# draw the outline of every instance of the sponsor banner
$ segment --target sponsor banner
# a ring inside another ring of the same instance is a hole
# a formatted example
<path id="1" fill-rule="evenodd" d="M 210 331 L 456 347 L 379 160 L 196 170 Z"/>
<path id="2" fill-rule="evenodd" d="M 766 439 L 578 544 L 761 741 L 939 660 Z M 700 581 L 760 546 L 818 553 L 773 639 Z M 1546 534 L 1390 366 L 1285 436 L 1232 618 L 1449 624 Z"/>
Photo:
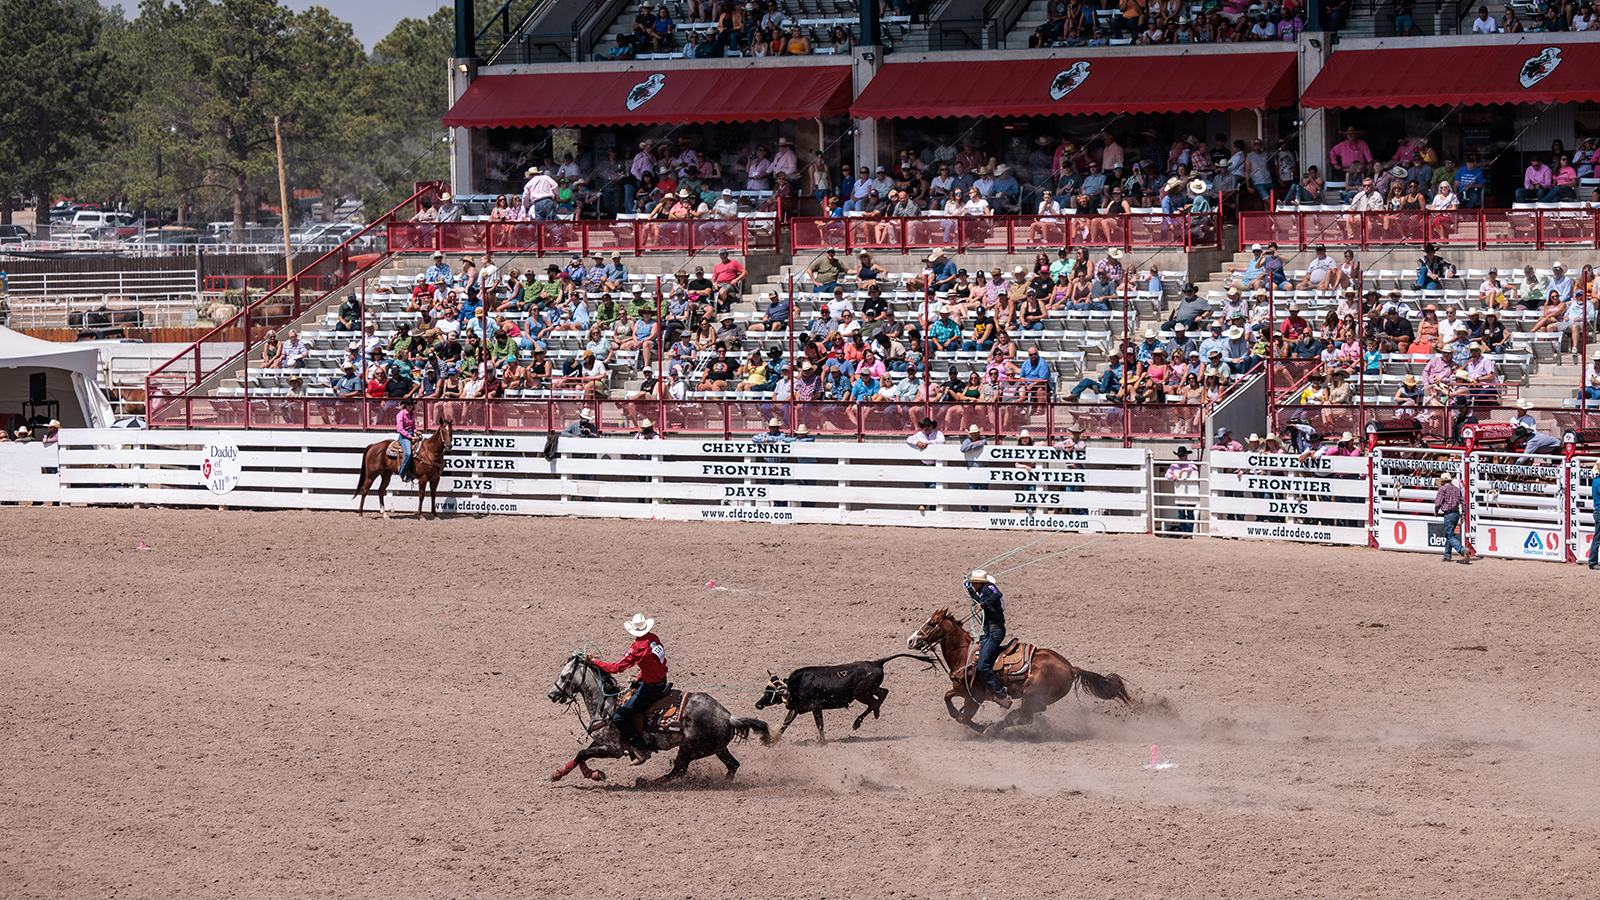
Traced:
<path id="1" fill-rule="evenodd" d="M 1368 460 L 1364 457 L 1315 456 L 1302 459 L 1298 455 L 1244 452 L 1217 452 L 1210 454 L 1209 499 L 1210 533 L 1219 536 L 1359 545 L 1367 543 L 1370 490 Z"/>
<path id="2" fill-rule="evenodd" d="M 1595 467 L 1600 464 L 1600 457 L 1579 456 L 1572 459 L 1568 471 L 1568 505 L 1569 511 L 1568 545 L 1573 558 L 1579 562 L 1587 562 L 1590 544 L 1595 533 L 1596 510 L 1593 501 L 1593 486 L 1596 478 Z"/>
<path id="3" fill-rule="evenodd" d="M 1469 491 L 1471 546 L 1478 555 L 1563 562 L 1567 559 L 1567 470 L 1562 456 L 1522 456 L 1500 452 L 1478 451 L 1471 454 Z"/>

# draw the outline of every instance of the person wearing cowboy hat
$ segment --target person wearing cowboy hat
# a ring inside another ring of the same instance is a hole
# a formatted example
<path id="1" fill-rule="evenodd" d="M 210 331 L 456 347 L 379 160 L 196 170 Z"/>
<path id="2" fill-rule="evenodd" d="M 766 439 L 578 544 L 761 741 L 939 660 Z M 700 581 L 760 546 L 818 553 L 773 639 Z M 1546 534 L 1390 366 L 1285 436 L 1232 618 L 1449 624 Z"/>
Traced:
<path id="1" fill-rule="evenodd" d="M 526 170 L 527 182 L 522 193 L 524 207 L 530 210 L 534 220 L 551 220 L 555 218 L 559 186 L 553 177 L 538 166 L 533 166 Z"/>
<path id="2" fill-rule="evenodd" d="M 441 192 L 439 196 L 439 204 L 435 211 L 435 221 L 440 223 L 459 222 L 463 219 L 463 208 L 455 202 L 453 196 L 448 192 Z"/>
<path id="3" fill-rule="evenodd" d="M 565 426 L 561 433 L 562 437 L 598 437 L 599 433 L 597 429 L 594 410 L 586 407 L 580 410 L 579 418 Z"/>
<path id="4" fill-rule="evenodd" d="M 1418 259 L 1417 277 L 1414 286 L 1416 290 L 1443 290 L 1442 279 L 1456 277 L 1457 270 L 1455 265 L 1438 256 L 1436 246 L 1431 243 L 1425 243 L 1423 256 Z"/>
<path id="5" fill-rule="evenodd" d="M 1006 636 L 1003 593 L 997 587 L 994 577 L 982 569 L 975 569 L 966 577 L 964 585 L 974 606 L 982 613 L 983 624 L 975 664 L 976 679 L 988 686 L 993 702 L 1008 710 L 1012 704 L 1002 680 L 993 667 Z"/>
<path id="6" fill-rule="evenodd" d="M 1370 146 L 1360 138 L 1358 130 L 1352 126 L 1347 126 L 1343 132 L 1345 139 L 1332 147 L 1329 152 L 1330 171 L 1337 179 L 1349 182 L 1352 178 L 1359 179 L 1370 172 L 1374 163 L 1374 159 Z"/>
<path id="7" fill-rule="evenodd" d="M 979 424 L 971 424 L 967 428 L 960 445 L 960 451 L 965 456 L 967 469 L 979 469 L 984 467 L 982 462 L 983 452 L 987 445 L 983 429 Z M 970 485 L 971 490 L 988 490 L 988 484 L 975 480 Z M 970 511 L 987 513 L 989 506 L 971 506 Z"/>
<path id="8" fill-rule="evenodd" d="M 1469 551 L 1457 534 L 1460 522 L 1465 506 L 1465 497 L 1461 488 L 1455 484 L 1453 473 L 1447 472 L 1439 476 L 1439 485 L 1434 500 L 1434 514 L 1442 517 L 1445 542 L 1443 562 L 1452 562 L 1452 552 L 1459 552 L 1463 564 L 1469 563 Z"/>
<path id="9" fill-rule="evenodd" d="M 413 398 L 407 397 L 400 400 L 400 409 L 396 417 L 396 434 L 401 446 L 402 458 L 399 475 L 403 482 L 415 480 L 412 472 L 413 452 L 413 443 L 420 435 L 414 412 L 415 402 Z"/>
<path id="10" fill-rule="evenodd" d="M 771 167 L 774 173 L 782 173 L 792 180 L 798 175 L 799 167 L 792 140 L 786 137 L 780 137 L 777 142 L 777 149 L 772 158 Z"/>
<path id="11" fill-rule="evenodd" d="M 641 765 L 651 757 L 651 750 L 634 723 L 634 717 L 643 715 L 655 703 L 665 697 L 669 688 L 667 681 L 668 669 L 665 648 L 654 630 L 655 620 L 637 612 L 631 619 L 623 623 L 624 630 L 635 639 L 624 656 L 612 664 L 589 656 L 589 661 L 597 668 L 609 674 L 618 674 L 637 665 L 640 671 L 635 692 L 616 708 L 610 720 L 617 728 L 633 758 L 633 765 Z"/>

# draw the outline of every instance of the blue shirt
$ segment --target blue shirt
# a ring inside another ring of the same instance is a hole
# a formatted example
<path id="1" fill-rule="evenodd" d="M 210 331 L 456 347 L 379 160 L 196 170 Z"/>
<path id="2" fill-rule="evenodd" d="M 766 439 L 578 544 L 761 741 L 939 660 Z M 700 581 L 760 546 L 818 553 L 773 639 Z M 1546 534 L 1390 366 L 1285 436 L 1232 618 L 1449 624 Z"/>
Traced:
<path id="1" fill-rule="evenodd" d="M 452 273 L 450 267 L 445 263 L 438 263 L 430 266 L 425 274 L 425 281 L 430 284 L 449 284 L 453 279 Z"/>
<path id="2" fill-rule="evenodd" d="M 1474 166 L 1469 166 L 1458 170 L 1456 177 L 1456 185 L 1462 188 L 1484 184 L 1484 176 L 1482 170 Z"/>
<path id="3" fill-rule="evenodd" d="M 1022 378 L 1027 381 L 1052 381 L 1053 374 L 1048 364 L 1041 358 L 1036 359 L 1030 356 L 1020 367 L 1020 373 Z"/>

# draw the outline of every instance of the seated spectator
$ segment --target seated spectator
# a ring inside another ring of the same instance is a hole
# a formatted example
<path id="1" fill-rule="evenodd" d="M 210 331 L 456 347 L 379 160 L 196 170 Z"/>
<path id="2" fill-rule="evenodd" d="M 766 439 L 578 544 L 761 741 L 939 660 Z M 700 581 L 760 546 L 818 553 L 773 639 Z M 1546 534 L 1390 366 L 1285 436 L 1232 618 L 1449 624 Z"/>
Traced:
<path id="1" fill-rule="evenodd" d="M 774 291 L 766 294 L 763 298 L 766 302 L 766 307 L 761 321 L 753 323 L 749 326 L 748 331 L 755 332 L 783 331 L 788 327 L 791 307 L 789 300 L 778 292 Z"/>
<path id="2" fill-rule="evenodd" d="M 1530 159 L 1529 165 L 1525 171 L 1523 187 L 1516 190 L 1515 199 L 1519 202 L 1537 202 L 1553 187 L 1553 174 L 1551 169 L 1545 165 L 1540 157 L 1536 155 Z"/>

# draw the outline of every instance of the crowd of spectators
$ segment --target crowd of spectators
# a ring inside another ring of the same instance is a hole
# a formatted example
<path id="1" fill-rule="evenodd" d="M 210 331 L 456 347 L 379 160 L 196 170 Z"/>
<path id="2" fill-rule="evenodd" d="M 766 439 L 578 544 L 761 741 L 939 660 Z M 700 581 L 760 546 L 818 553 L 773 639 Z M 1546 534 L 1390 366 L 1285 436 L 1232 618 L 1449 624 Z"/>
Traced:
<path id="1" fill-rule="evenodd" d="M 1330 175 L 1345 182 L 1342 198 L 1354 210 L 1370 212 L 1468 209 L 1484 207 L 1489 183 L 1477 154 L 1466 154 L 1463 165 L 1417 138 L 1402 135 L 1389 159 L 1380 161 L 1354 126 L 1345 128 L 1343 139 L 1329 150 Z M 1578 200 L 1579 180 L 1593 176 L 1600 159 L 1600 144 L 1593 138 L 1583 138 L 1576 153 L 1567 150 L 1561 140 L 1554 140 L 1548 153 L 1529 152 L 1522 185 L 1514 193 L 1518 202 L 1564 202 Z M 1297 202 L 1318 202 L 1324 183 L 1311 167 L 1289 198 Z M 1600 199 L 1594 192 L 1586 200 Z"/>
<path id="2" fill-rule="evenodd" d="M 646 55 L 672 54 L 686 58 L 760 57 L 809 55 L 815 52 L 849 53 L 855 43 L 851 31 L 836 22 L 823 40 L 812 27 L 787 15 L 775 0 L 748 2 L 689 0 L 685 9 L 686 20 L 680 25 L 667 4 L 643 4 L 627 32 L 618 32 L 614 46 L 593 55 L 596 61 L 627 61 Z M 902 7 L 909 9 L 908 0 L 894 0 L 898 13 Z"/>
<path id="3" fill-rule="evenodd" d="M 1093 0 L 1049 0 L 1045 19 L 1029 38 L 1029 47 L 1071 47 L 1104 46 L 1127 39 L 1136 44 L 1187 44 L 1259 41 L 1296 41 L 1305 25 L 1304 5 L 1297 0 L 1273 0 L 1254 4 L 1247 0 L 1210 0 L 1196 13 L 1190 0 L 1121 0 L 1104 8 Z"/>

